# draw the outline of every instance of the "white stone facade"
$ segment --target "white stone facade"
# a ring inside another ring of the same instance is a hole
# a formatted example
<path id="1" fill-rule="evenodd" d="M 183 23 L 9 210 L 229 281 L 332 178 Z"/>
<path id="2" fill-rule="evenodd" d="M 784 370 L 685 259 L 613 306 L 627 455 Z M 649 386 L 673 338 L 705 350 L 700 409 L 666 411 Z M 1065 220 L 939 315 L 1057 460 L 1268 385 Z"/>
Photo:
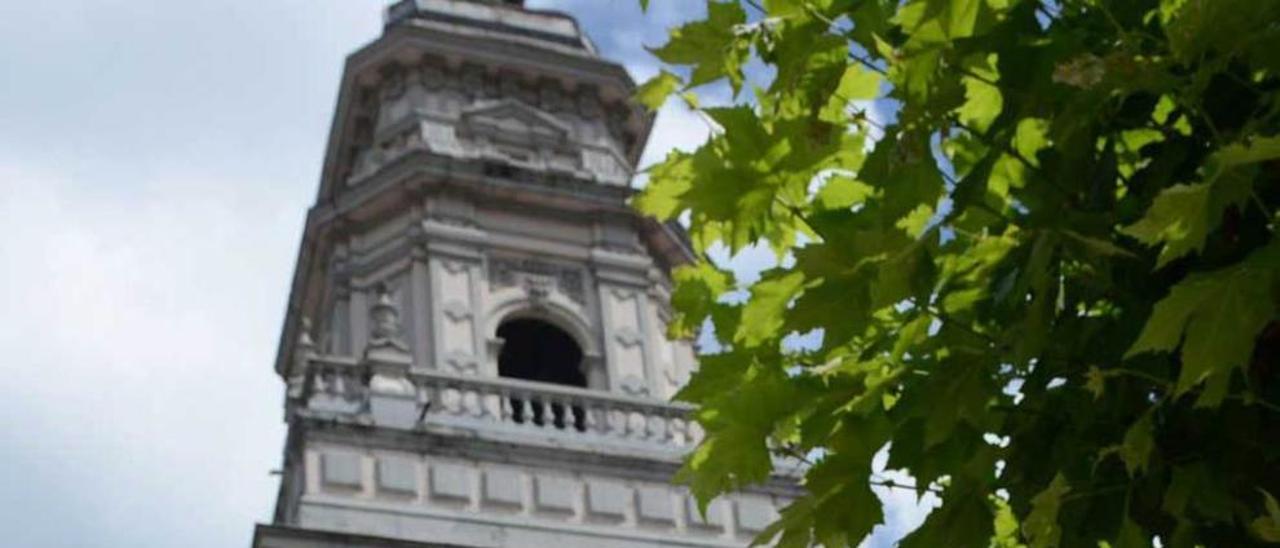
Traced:
<path id="1" fill-rule="evenodd" d="M 672 268 L 692 258 L 681 229 L 639 217 L 626 206 L 632 169 L 647 135 L 650 117 L 627 100 L 634 85 L 621 68 L 598 58 L 571 18 L 509 5 L 451 0 L 416 0 L 392 5 L 383 37 L 348 58 L 317 203 L 309 212 L 276 367 L 287 383 L 285 464 L 274 524 L 258 526 L 255 547 L 344 546 L 636 547 L 745 545 L 798 489 L 788 476 L 715 502 L 702 517 L 685 489 L 670 484 L 681 457 L 701 436 L 685 405 L 667 402 L 697 365 L 691 342 L 666 340 Z M 533 365 L 570 368 L 579 385 L 555 384 L 502 373 L 503 360 L 522 360 L 499 334 L 505 325 L 530 319 L 568 337 L 574 363 Z"/>

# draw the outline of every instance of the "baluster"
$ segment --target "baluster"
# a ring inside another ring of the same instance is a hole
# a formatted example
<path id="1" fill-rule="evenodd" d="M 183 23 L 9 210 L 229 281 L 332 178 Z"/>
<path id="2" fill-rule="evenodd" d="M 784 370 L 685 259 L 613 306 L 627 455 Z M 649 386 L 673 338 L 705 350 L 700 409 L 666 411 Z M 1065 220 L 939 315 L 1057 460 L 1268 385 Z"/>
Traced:
<path id="1" fill-rule="evenodd" d="M 539 427 L 544 430 L 555 430 L 555 420 L 553 407 L 551 398 L 545 397 L 538 397 L 535 408 L 539 415 L 540 422 Z"/>
<path id="2" fill-rule="evenodd" d="M 610 432 L 617 437 L 624 438 L 628 437 L 627 428 L 627 413 L 623 409 L 610 408 L 609 413 Z"/>
<path id="3" fill-rule="evenodd" d="M 329 393 L 335 397 L 345 397 L 346 389 L 346 383 L 345 378 L 340 371 L 332 369 L 328 372 L 329 386 Z"/>
<path id="4" fill-rule="evenodd" d="M 317 368 L 310 374 L 311 390 L 313 395 L 318 394 L 326 394 L 327 386 L 325 381 L 323 369 Z"/>
<path id="5" fill-rule="evenodd" d="M 683 439 L 684 434 L 682 430 L 683 427 L 680 413 L 676 412 L 667 417 L 668 427 L 668 444 L 675 446 L 684 446 Z"/>
<path id="6" fill-rule="evenodd" d="M 558 423 L 557 428 L 566 432 L 573 431 L 575 422 L 571 400 L 568 396 L 561 396 L 556 398 L 557 404 Z"/>
<path id="7" fill-rule="evenodd" d="M 586 402 L 579 398 L 574 398 L 570 400 L 571 405 L 567 409 L 567 427 L 571 428 L 575 432 L 587 432 L 587 409 Z"/>
<path id="8" fill-rule="evenodd" d="M 627 417 L 628 427 L 627 429 L 630 437 L 643 439 L 646 435 L 646 430 L 647 422 L 642 414 L 637 410 L 632 410 Z"/>
<path id="9" fill-rule="evenodd" d="M 584 415 L 583 418 L 583 431 L 587 433 L 598 433 L 600 429 L 600 419 L 599 421 L 600 408 L 598 405 L 594 405 L 589 402 L 584 402 L 582 406 Z"/>
<path id="10" fill-rule="evenodd" d="M 514 400 L 517 407 L 516 415 L 521 424 L 528 428 L 538 428 L 534 422 L 533 411 L 532 405 L 527 394 L 519 394 L 518 398 Z"/>
<path id="11" fill-rule="evenodd" d="M 502 398 L 499 390 L 491 387 L 486 387 L 481 390 L 481 394 L 484 410 L 484 415 L 493 422 L 502 422 Z"/>
<path id="12" fill-rule="evenodd" d="M 552 430 L 559 430 L 563 428 L 564 412 L 563 399 L 555 395 L 550 395 L 545 398 L 546 401 L 544 413 L 544 424 L 549 426 Z"/>
<path id="13" fill-rule="evenodd" d="M 666 424 L 665 419 L 662 415 L 661 411 L 647 413 L 646 424 L 647 422 L 647 437 L 659 443 L 664 443 L 666 435 Z"/>
<path id="14" fill-rule="evenodd" d="M 483 416 L 483 403 L 479 389 L 463 386 L 463 396 L 464 412 L 472 417 L 479 417 Z"/>
<path id="15" fill-rule="evenodd" d="M 503 388 L 498 390 L 500 411 L 499 422 L 505 424 L 515 423 L 515 410 L 512 403 L 512 396 L 510 390 Z"/>

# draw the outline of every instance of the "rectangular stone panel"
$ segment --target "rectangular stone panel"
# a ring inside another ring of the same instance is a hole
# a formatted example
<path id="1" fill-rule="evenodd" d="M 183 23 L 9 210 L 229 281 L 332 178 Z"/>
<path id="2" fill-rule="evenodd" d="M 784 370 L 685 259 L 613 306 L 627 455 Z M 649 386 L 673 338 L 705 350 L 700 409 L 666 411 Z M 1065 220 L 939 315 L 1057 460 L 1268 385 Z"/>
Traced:
<path id="1" fill-rule="evenodd" d="M 429 478 L 430 486 L 430 493 L 433 498 L 447 501 L 462 502 L 469 502 L 471 491 L 471 478 L 472 470 L 463 466 L 451 464 L 431 464 Z"/>
<path id="2" fill-rule="evenodd" d="M 640 520 L 664 524 L 674 524 L 675 510 L 672 500 L 672 494 L 668 489 L 657 487 L 644 486 L 639 488 L 637 493 L 638 507 L 638 516 Z"/>
<path id="3" fill-rule="evenodd" d="M 590 514 L 595 516 L 620 520 L 625 518 L 631 491 L 626 486 L 616 482 L 595 480 L 588 480 L 587 485 L 587 508 Z"/>
<path id="4" fill-rule="evenodd" d="M 737 514 L 737 523 L 739 532 L 756 533 L 764 529 L 778 518 L 778 513 L 769 499 L 762 497 L 745 497 L 738 501 L 736 506 Z"/>
<path id="5" fill-rule="evenodd" d="M 518 471 L 501 469 L 491 469 L 484 472 L 483 500 L 487 505 L 508 506 L 520 506 L 522 502 L 522 479 Z"/>
<path id="6" fill-rule="evenodd" d="M 377 462 L 376 476 L 379 491 L 403 495 L 416 495 L 418 490 L 417 462 L 409 459 L 396 457 L 380 457 Z"/>
<path id="7" fill-rule="evenodd" d="M 687 518 L 690 528 L 694 528 L 708 530 L 718 530 L 723 531 L 726 521 L 725 511 L 726 512 L 725 502 L 721 499 L 714 500 L 708 505 L 705 519 L 699 511 L 696 499 L 692 497 L 686 497 L 686 504 Z"/>
<path id="8" fill-rule="evenodd" d="M 332 453 L 322 453 L 321 458 L 321 480 L 327 486 L 355 489 L 359 489 L 362 483 L 361 456 L 356 454 L 336 452 Z"/>
<path id="9" fill-rule="evenodd" d="M 537 476 L 535 483 L 536 496 L 535 501 L 539 510 L 544 511 L 563 513 L 573 513 L 575 509 L 575 501 L 578 491 L 578 486 L 577 482 L 568 478 L 552 476 Z"/>

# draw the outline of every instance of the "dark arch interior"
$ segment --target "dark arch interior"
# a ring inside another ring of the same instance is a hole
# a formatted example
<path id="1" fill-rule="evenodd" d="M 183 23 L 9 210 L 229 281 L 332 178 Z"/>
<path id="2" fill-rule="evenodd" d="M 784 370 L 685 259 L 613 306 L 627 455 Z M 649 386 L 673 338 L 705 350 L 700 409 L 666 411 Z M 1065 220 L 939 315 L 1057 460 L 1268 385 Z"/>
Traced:
<path id="1" fill-rule="evenodd" d="M 586 388 L 586 379 L 580 367 L 583 356 L 581 349 L 571 336 L 556 326 L 541 320 L 524 318 L 506 321 L 498 327 L 497 335 L 504 340 L 498 362 L 499 376 Z M 527 419 L 541 426 L 550 419 L 557 428 L 573 427 L 579 430 L 585 430 L 583 409 L 576 407 L 567 410 L 562 404 L 543 405 L 540 401 L 530 401 L 527 408 L 524 401 L 518 398 L 511 398 L 514 421 L 523 423 Z"/>
<path id="2" fill-rule="evenodd" d="M 504 323 L 497 329 L 497 335 L 504 340 L 499 359 L 499 375 L 506 377 L 582 387 L 586 387 L 586 380 L 580 369 L 582 353 L 572 337 L 554 325 L 537 319 L 515 319 Z"/>

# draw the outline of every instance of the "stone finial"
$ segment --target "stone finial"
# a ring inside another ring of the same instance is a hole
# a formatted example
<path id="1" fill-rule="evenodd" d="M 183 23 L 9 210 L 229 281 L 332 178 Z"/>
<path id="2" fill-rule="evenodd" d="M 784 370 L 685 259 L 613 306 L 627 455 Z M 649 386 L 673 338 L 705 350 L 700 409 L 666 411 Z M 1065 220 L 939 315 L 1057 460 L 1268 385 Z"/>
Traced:
<path id="1" fill-rule="evenodd" d="M 370 336 L 364 351 L 364 356 L 367 361 L 382 362 L 407 365 L 412 361 L 408 345 L 404 342 L 399 309 L 391 295 L 389 287 L 385 284 L 380 284 L 377 289 L 377 295 L 373 304 L 370 308 Z"/>
<path id="2" fill-rule="evenodd" d="M 303 316 L 300 320 L 297 339 L 293 352 L 293 365 L 286 382 L 288 397 L 296 399 L 302 397 L 306 380 L 306 373 L 309 362 L 316 354 L 316 346 L 311 336 L 312 325 L 309 317 Z"/>
<path id="3" fill-rule="evenodd" d="M 399 341 L 402 335 L 402 331 L 399 316 L 399 311 L 392 299 L 390 291 L 385 283 L 378 286 L 375 304 L 370 308 L 371 328 L 371 339 L 376 340 L 382 340 Z"/>
<path id="4" fill-rule="evenodd" d="M 316 345 L 311 335 L 312 327 L 312 323 L 309 317 L 303 316 L 300 320 L 298 335 L 297 339 L 296 348 L 304 353 L 309 353 L 315 351 Z"/>
<path id="5" fill-rule="evenodd" d="M 402 339 L 399 311 L 386 284 L 380 284 L 377 289 L 377 296 L 370 310 L 370 339 L 365 348 L 362 363 L 370 371 L 368 410 L 368 417 L 372 424 L 411 427 L 417 415 L 416 389 L 407 376 L 413 362 L 409 348 Z"/>

